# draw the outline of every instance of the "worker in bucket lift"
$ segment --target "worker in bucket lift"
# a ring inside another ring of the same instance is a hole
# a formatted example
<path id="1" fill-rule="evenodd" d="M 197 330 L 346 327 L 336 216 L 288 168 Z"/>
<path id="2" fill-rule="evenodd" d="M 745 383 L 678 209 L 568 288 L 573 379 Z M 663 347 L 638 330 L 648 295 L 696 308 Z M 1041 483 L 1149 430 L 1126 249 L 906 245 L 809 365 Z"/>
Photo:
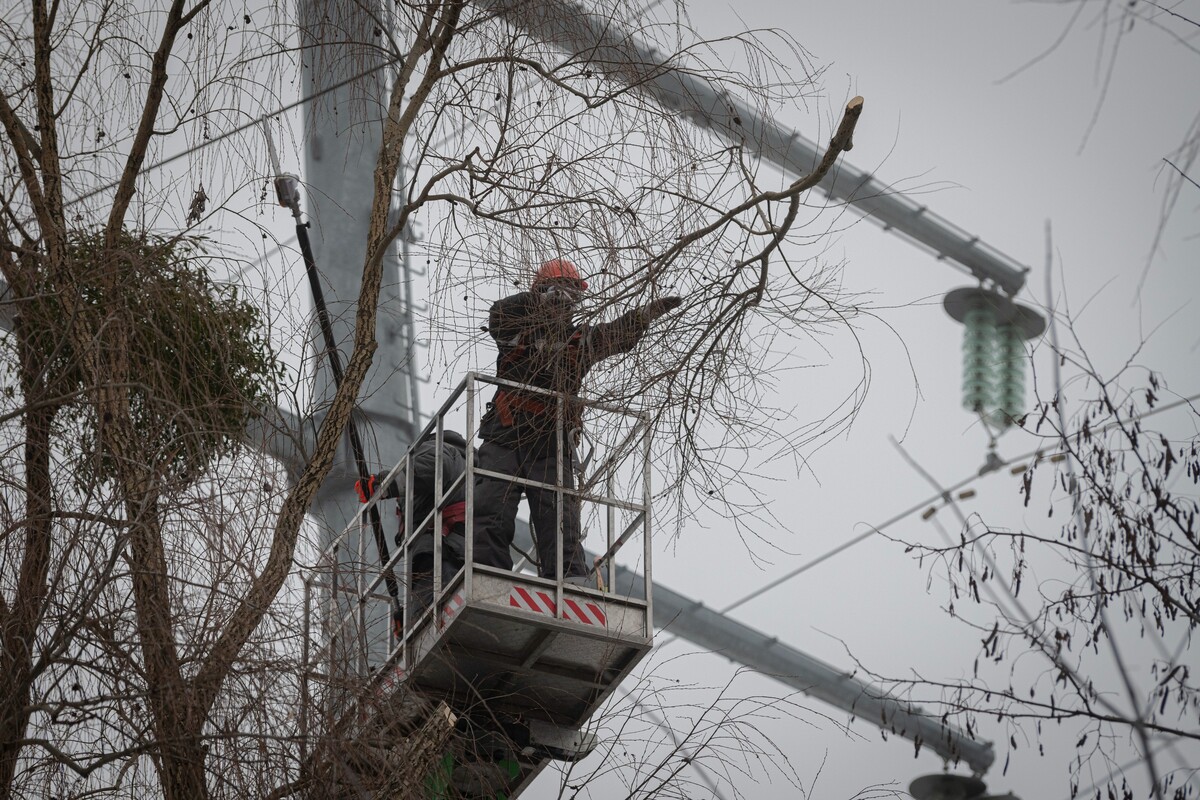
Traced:
<path id="1" fill-rule="evenodd" d="M 584 324 L 575 322 L 575 312 L 588 285 L 571 262 L 557 258 L 543 264 L 537 271 L 530 290 L 505 297 L 491 305 L 488 328 L 498 347 L 496 377 L 541 388 L 572 398 L 579 394 L 585 374 L 599 361 L 632 350 L 654 321 L 683 303 L 680 297 L 663 297 L 606 323 Z M 582 422 L 582 407 L 577 403 L 565 402 L 562 424 L 562 464 L 558 463 L 556 395 L 524 392 L 500 386 L 481 421 L 477 467 L 557 487 L 574 488 L 576 467 L 575 438 Z M 523 491 L 527 497 L 536 539 L 536 554 L 540 576 L 554 579 L 556 571 L 557 492 L 477 474 L 474 489 L 474 562 L 510 570 L 513 565 L 510 553 L 518 504 Z M 581 585 L 589 581 L 581 541 L 581 505 L 579 499 L 564 492 L 562 514 L 563 579 Z"/>
<path id="2" fill-rule="evenodd" d="M 442 588 L 446 587 L 465 562 L 465 483 L 461 483 L 454 491 L 448 492 L 454 481 L 465 472 L 469 447 L 463 436 L 455 431 L 444 430 L 441 450 L 442 490 L 446 493 L 442 507 Z M 413 450 L 411 465 L 413 472 L 412 525 L 416 525 L 430 515 L 435 503 L 435 483 L 437 472 L 437 449 L 435 433 L 430 431 Z M 432 600 L 434 556 L 434 539 L 431 534 L 417 537 L 409 550 L 412 561 L 412 593 L 417 608 L 427 608 Z M 398 499 L 399 530 L 395 538 L 397 546 L 402 546 L 405 533 L 404 511 L 407 479 L 402 473 L 385 488 L 382 497 Z M 380 473 L 370 477 L 366 487 L 358 480 L 355 486 L 360 502 L 366 502 L 376 491 L 387 473 Z M 432 517 L 425 530 L 432 531 Z"/>

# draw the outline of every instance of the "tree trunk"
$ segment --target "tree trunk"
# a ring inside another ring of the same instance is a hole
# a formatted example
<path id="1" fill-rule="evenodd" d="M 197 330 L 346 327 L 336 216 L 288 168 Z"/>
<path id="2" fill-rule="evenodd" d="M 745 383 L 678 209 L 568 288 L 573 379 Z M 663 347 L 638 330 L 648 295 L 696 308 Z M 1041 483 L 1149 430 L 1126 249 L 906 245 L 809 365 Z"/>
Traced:
<path id="1" fill-rule="evenodd" d="M 205 754 L 202 742 L 205 710 L 197 706 L 193 691 L 181 674 L 173 623 L 169 587 L 170 581 L 162 538 L 158 499 L 150 471 L 134 466 L 131 476 L 122 481 L 129 519 L 134 520 L 130 540 L 133 587 L 140 641 L 147 682 L 147 695 L 157 742 L 156 761 L 165 800 L 197 800 L 208 796 L 205 774 Z M 124 454 L 136 451 L 128 437 L 131 428 L 127 404 L 118 413 L 120 432 L 112 431 L 113 451 Z"/>
<path id="2" fill-rule="evenodd" d="M 50 430 L 55 410 L 53 406 L 39 404 L 45 394 L 40 361 L 32 351 L 18 321 L 16 332 L 21 359 L 21 379 L 28 408 L 24 417 L 25 439 L 24 454 L 25 490 L 24 551 L 12 606 L 6 608 L 0 598 L 0 798 L 10 798 L 18 760 L 30 715 L 31 686 L 34 679 L 35 643 L 46 600 L 51 538 Z"/>

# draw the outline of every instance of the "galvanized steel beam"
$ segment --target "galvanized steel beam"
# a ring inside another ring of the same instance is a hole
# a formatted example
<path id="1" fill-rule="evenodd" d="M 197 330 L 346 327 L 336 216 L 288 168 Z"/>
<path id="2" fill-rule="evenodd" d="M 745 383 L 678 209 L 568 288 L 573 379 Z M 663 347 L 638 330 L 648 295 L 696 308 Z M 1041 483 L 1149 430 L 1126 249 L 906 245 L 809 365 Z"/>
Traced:
<path id="1" fill-rule="evenodd" d="M 565 52 L 695 123 L 755 152 L 790 176 L 799 177 L 812 173 L 823 153 L 817 145 L 793 130 L 764 115 L 710 81 L 673 64 L 613 19 L 598 16 L 569 0 L 476 0 L 477 4 L 504 18 L 508 23 Z M 979 280 L 1013 296 L 1023 287 L 1027 267 L 960 229 L 872 175 L 842 160 L 817 187 L 831 199 L 843 203 L 884 227 L 931 251 L 939 259 L 958 263 Z"/>

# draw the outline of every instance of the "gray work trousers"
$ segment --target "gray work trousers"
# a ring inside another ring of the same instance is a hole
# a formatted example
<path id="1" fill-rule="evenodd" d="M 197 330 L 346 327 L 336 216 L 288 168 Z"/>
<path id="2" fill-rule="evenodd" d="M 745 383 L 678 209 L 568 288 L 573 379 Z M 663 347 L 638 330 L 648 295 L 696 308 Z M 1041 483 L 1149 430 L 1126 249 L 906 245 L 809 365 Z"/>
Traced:
<path id="1" fill-rule="evenodd" d="M 480 475 L 476 477 L 474 489 L 474 559 L 476 563 L 511 570 L 513 566 L 510 548 L 513 541 L 516 515 L 522 493 L 527 497 L 535 535 L 539 576 L 554 579 L 557 563 L 558 493 L 553 490 L 530 486 Z M 558 484 L 557 458 L 553 447 L 547 456 L 545 447 L 534 449 L 506 447 L 485 441 L 478 450 L 477 467 L 554 486 Z M 577 497 L 562 493 L 562 546 L 564 579 L 588 575 L 581 539 L 581 504 Z M 575 487 L 575 464 L 571 448 L 564 448 L 562 468 L 562 487 Z"/>

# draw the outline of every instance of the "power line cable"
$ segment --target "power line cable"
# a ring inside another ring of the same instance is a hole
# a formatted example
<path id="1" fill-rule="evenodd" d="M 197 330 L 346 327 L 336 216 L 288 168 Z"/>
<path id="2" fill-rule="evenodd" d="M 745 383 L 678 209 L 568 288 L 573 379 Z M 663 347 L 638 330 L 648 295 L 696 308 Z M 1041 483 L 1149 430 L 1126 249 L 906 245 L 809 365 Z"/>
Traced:
<path id="1" fill-rule="evenodd" d="M 158 169 L 251 128 L 279 115 L 290 111 L 308 102 L 325 96 L 406 58 L 408 53 L 392 58 L 314 93 L 304 96 L 273 111 L 262 115 L 246 123 L 214 136 L 179 152 L 142 168 L 142 173 Z M 64 208 L 72 206 L 117 187 L 119 180 L 86 192 L 64 203 Z M 658 0 L 644 9 L 638 16 L 648 13 L 665 0 Z M 515 99 L 519 99 L 529 89 L 522 89 Z M 452 137 L 446 137 L 440 144 L 447 142 Z"/>
<path id="2" fill-rule="evenodd" d="M 978 473 L 961 480 L 920 503 L 910 507 L 879 524 L 871 526 L 867 531 L 845 542 L 750 593 L 721 609 L 720 613 L 725 614 L 735 609 L 860 543 L 920 510 L 927 508 L 990 473 L 1037 456 L 1044 455 L 1044 450 L 1038 449 L 1006 460 L 999 460 L 985 472 Z M 1200 392 L 1131 417 L 1127 421 L 1137 421 L 1200 400 Z M 1119 423 L 1114 422 L 1093 431 L 1097 433 Z M 671 637 L 661 644 L 669 644 L 680 637 Z M 1065 438 L 1077 438 L 1079 433 Z"/>
<path id="3" fill-rule="evenodd" d="M 173 155 L 143 167 L 140 172 L 144 173 L 158 169 L 210 146 L 256 126 L 260 126 L 270 119 L 345 87 L 384 68 L 407 56 L 406 54 L 389 60 L 363 71 L 314 93 L 300 98 L 273 111 L 262 115 L 244 124 L 233 128 L 189 147 Z M 115 181 L 96 188 L 63 203 L 65 209 L 115 188 L 120 181 Z"/>

